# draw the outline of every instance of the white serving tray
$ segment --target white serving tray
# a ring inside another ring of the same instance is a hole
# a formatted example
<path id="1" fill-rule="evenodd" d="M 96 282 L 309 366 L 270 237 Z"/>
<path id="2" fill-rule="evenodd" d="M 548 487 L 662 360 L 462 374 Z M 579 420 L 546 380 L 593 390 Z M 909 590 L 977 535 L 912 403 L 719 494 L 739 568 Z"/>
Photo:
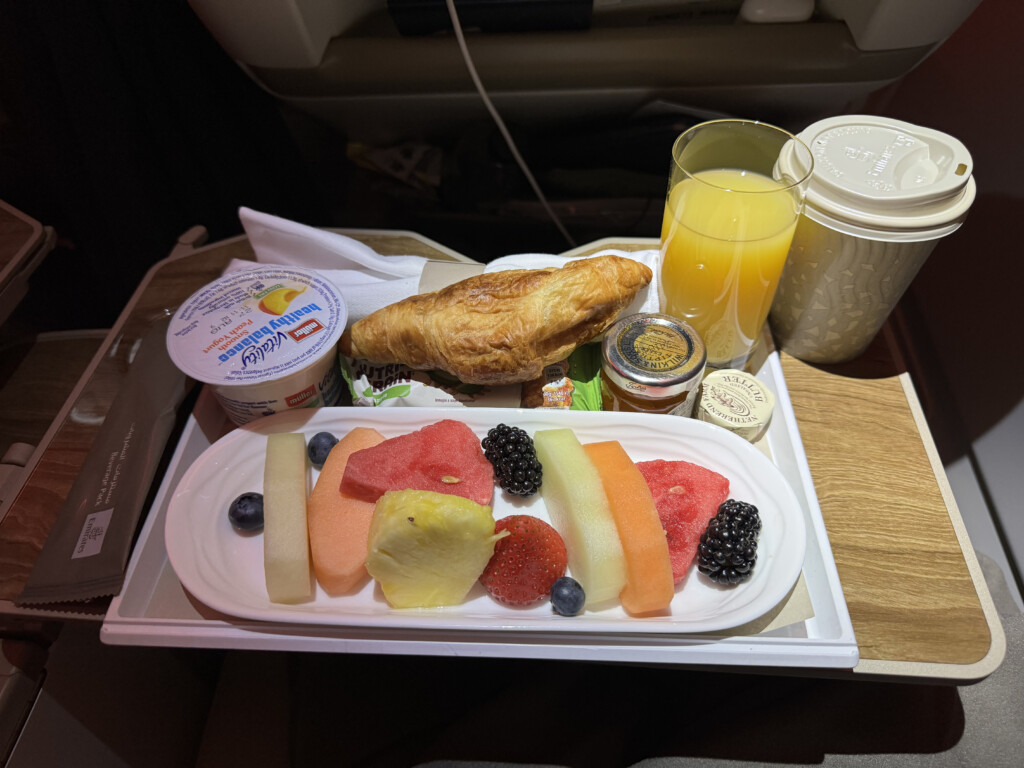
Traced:
<path id="1" fill-rule="evenodd" d="M 230 428 L 218 404 L 204 391 L 186 425 L 135 546 L 121 594 L 111 601 L 100 634 L 106 644 L 198 648 L 584 660 L 655 665 L 727 666 L 750 668 L 852 669 L 858 662 L 858 649 L 777 354 L 772 353 L 757 374 L 776 393 L 777 403 L 772 425 L 759 446 L 771 457 L 795 491 L 806 522 L 807 544 L 802 576 L 794 592 L 793 602 L 804 601 L 790 624 L 776 619 L 742 630 L 752 634 L 729 632 L 686 634 L 638 633 L 578 633 L 379 627 L 345 627 L 241 619 L 216 612 L 187 593 L 169 564 L 164 541 L 164 521 L 170 497 L 189 465 Z"/>

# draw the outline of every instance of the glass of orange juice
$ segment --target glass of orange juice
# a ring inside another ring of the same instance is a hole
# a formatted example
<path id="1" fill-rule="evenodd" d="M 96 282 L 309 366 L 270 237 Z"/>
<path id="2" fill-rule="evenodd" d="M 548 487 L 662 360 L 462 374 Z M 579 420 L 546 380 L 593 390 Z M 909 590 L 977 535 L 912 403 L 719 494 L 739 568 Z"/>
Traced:
<path id="1" fill-rule="evenodd" d="M 707 365 L 712 368 L 742 368 L 756 345 L 767 316 L 786 260 L 814 162 L 809 149 L 790 133 L 764 122 L 725 119 L 701 123 L 681 134 L 675 141 L 661 237 L 661 278 L 659 286 L 662 312 L 688 322 L 702 336 L 707 350 Z M 776 160 L 787 143 L 795 152 L 807 155 L 798 167 L 809 169 L 800 179 L 781 177 L 776 170 Z"/>

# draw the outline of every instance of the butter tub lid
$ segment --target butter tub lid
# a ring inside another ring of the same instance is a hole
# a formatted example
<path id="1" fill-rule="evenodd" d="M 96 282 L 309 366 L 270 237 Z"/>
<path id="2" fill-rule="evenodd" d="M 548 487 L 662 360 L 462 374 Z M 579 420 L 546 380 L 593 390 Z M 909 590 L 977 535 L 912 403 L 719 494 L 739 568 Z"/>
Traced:
<path id="1" fill-rule="evenodd" d="M 765 384 L 752 375 L 740 370 L 726 369 L 712 372 L 706 376 L 702 384 L 698 413 L 699 419 L 725 428 L 752 442 L 759 440 L 770 424 L 775 404 L 775 397 Z"/>
<path id="2" fill-rule="evenodd" d="M 176 309 L 167 331 L 167 346 L 170 357 L 182 372 L 200 382 L 219 385 L 251 384 L 280 379 L 305 368 L 326 354 L 336 354 L 337 344 L 346 326 L 348 315 L 346 303 L 337 287 L 314 271 L 293 267 L 261 265 L 226 274 L 195 292 Z"/>

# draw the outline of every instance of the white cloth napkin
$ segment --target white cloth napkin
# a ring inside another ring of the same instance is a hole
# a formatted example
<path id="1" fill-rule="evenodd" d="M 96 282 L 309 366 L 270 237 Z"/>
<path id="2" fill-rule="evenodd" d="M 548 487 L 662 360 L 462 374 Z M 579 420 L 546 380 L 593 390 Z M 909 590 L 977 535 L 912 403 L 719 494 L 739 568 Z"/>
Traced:
<path id="1" fill-rule="evenodd" d="M 352 238 L 242 207 L 238 210 L 240 219 L 259 263 L 303 267 L 316 270 L 337 286 L 346 299 L 350 324 L 378 309 L 420 292 L 419 283 L 427 259 L 417 256 L 382 256 L 366 245 Z M 612 254 L 635 259 L 647 264 L 654 274 L 654 281 L 638 295 L 634 302 L 623 314 L 659 311 L 657 249 L 630 252 L 614 249 L 606 249 L 581 258 Z M 530 254 L 507 255 L 484 265 L 485 272 L 513 269 L 533 269 L 564 265 L 575 258 L 548 254 Z M 251 261 L 233 260 L 225 271 L 232 271 L 251 266 Z"/>

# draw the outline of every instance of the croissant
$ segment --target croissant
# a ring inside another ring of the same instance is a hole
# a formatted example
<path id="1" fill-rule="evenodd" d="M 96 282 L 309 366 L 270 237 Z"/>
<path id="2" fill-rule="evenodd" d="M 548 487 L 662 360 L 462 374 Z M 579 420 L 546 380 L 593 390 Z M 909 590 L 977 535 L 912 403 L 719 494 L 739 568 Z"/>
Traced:
<path id="1" fill-rule="evenodd" d="M 519 383 L 539 377 L 545 366 L 566 358 L 573 350 L 605 331 L 653 277 L 650 267 L 630 258 L 608 255 L 571 261 L 559 268 L 509 270 L 476 275 L 431 293 L 417 295 L 387 306 L 354 323 L 342 341 L 342 351 L 349 356 L 380 364 L 400 363 L 417 370 L 444 370 L 464 383 L 493 385 Z"/>

